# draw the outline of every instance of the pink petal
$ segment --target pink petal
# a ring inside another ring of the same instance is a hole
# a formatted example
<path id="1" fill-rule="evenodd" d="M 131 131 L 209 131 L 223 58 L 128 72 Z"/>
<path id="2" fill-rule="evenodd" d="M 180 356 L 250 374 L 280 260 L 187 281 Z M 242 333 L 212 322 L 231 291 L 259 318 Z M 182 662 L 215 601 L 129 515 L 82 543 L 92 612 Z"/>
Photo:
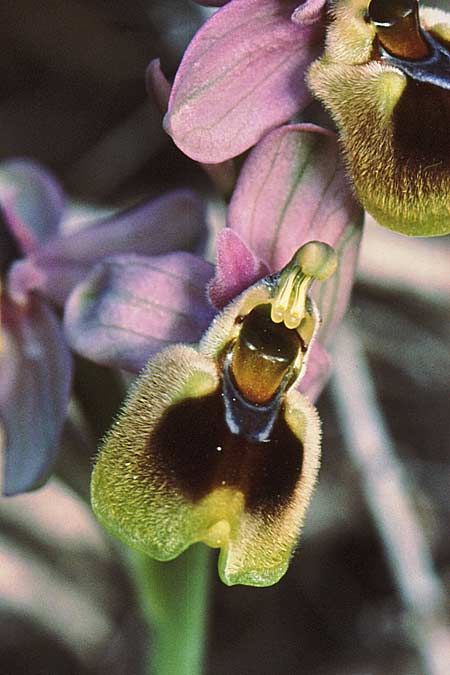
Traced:
<path id="1" fill-rule="evenodd" d="M 318 333 L 318 337 L 324 345 L 328 345 L 347 310 L 356 270 L 362 233 L 361 218 L 360 223 L 353 221 L 335 244 L 335 249 L 338 254 L 339 262 L 338 267 L 334 275 L 324 282 L 316 282 L 313 286 L 311 293 L 319 308 L 322 323 Z"/>
<path id="2" fill-rule="evenodd" d="M 171 85 L 160 68 L 160 59 L 154 59 L 149 64 L 145 75 L 147 92 L 152 95 L 162 113 L 166 113 L 167 109 L 171 90 Z"/>
<path id="3" fill-rule="evenodd" d="M 69 398 L 71 375 L 71 359 L 58 321 L 49 308 L 36 297 L 31 297 L 26 306 L 17 305 L 3 294 L 1 301 L 2 348 L 0 354 L 0 417 L 6 433 L 6 455 L 4 493 L 10 495 L 32 489 L 42 483 L 51 469 L 58 447 L 58 441 L 65 417 Z"/>
<path id="4" fill-rule="evenodd" d="M 41 242 L 56 234 L 65 203 L 64 196 L 58 183 L 48 171 L 31 160 L 21 159 L 13 159 L 3 162 L 0 166 L 0 205 L 8 227 L 20 248 L 22 254 L 28 254 Z"/>
<path id="5" fill-rule="evenodd" d="M 24 261 L 20 261 L 10 273 L 10 291 L 14 295 L 36 289 L 57 304 L 62 304 L 74 286 L 81 281 L 94 264 L 108 256 L 123 253 L 137 253 L 145 255 L 156 255 L 179 249 L 195 249 L 204 238 L 206 231 L 203 204 L 190 190 L 177 190 L 112 217 L 65 237 L 57 237 L 38 249 L 32 257 Z M 26 286 L 26 280 L 34 281 L 36 285 Z M 24 266 L 27 270 L 17 270 Z"/>
<path id="6" fill-rule="evenodd" d="M 28 300 L 28 295 L 30 291 L 45 287 L 47 283 L 47 276 L 39 267 L 34 264 L 32 258 L 15 260 L 8 270 L 6 278 L 7 280 L 6 287 L 9 295 L 13 301 L 19 304 L 26 304 Z M 66 283 L 66 278 L 63 282 Z M 61 286 L 58 283 L 58 288 Z"/>
<path id="7" fill-rule="evenodd" d="M 137 372 L 145 365 L 151 355 L 173 342 L 197 342 L 213 317 L 214 311 L 206 299 L 206 286 L 214 271 L 211 264 L 191 254 L 179 252 L 156 257 L 125 255 L 112 257 L 97 265 L 84 282 L 76 287 L 66 305 L 65 324 L 66 334 L 71 346 L 81 354 L 101 364 L 113 365 Z"/>
<path id="8" fill-rule="evenodd" d="M 224 228 L 217 239 L 217 256 L 216 273 L 208 287 L 209 300 L 220 310 L 243 291 L 261 278 L 267 275 L 269 271 L 266 265 L 256 258 L 239 236 L 229 228 Z"/>
<path id="9" fill-rule="evenodd" d="M 304 0 L 293 12 L 291 19 L 294 23 L 298 23 L 304 25 L 310 25 L 320 20 L 323 16 L 326 6 L 327 0 Z"/>
<path id="10" fill-rule="evenodd" d="M 213 15 L 198 32 L 186 51 L 174 82 L 165 123 L 168 132 L 182 151 L 192 158 L 204 162 L 215 163 L 236 156 L 254 144 L 269 130 L 286 121 L 309 102 L 310 96 L 304 81 L 304 73 L 310 62 L 318 55 L 323 35 L 322 25 L 304 26 L 294 23 L 289 19 L 298 2 L 290 0 L 232 0 Z"/>
<path id="11" fill-rule="evenodd" d="M 346 309 L 353 279 L 361 234 L 362 210 L 353 198 L 350 191 L 334 134 L 313 125 L 299 125 L 287 125 L 271 133 L 259 143 L 249 156 L 241 172 L 229 209 L 228 221 L 231 228 L 240 236 L 255 255 L 265 261 L 273 272 L 282 268 L 301 245 L 310 240 L 321 240 L 335 247 L 340 255 L 340 262 L 337 272 L 328 282 L 318 284 L 314 293 L 324 322 L 320 333 L 322 342 L 335 329 Z"/>

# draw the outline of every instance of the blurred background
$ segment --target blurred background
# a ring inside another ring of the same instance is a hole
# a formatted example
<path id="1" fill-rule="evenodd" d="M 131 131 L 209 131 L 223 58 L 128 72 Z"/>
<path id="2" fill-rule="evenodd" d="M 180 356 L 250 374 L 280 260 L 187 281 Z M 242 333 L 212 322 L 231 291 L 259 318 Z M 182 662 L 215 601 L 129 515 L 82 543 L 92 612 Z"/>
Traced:
<path id="1" fill-rule="evenodd" d="M 76 204 L 88 203 L 92 209 L 116 208 L 188 183 L 210 197 L 213 191 L 201 169 L 180 154 L 161 127 L 161 114 L 145 87 L 145 71 L 150 60 L 158 56 L 168 78 L 174 73 L 184 48 L 209 11 L 184 0 L 137 1 L 103 0 L 17 0 L 0 3 L 0 159 L 24 155 L 38 160 L 55 172 Z M 258 589 L 222 586 L 213 572 L 206 675 L 302 673 L 313 675 L 421 675 L 427 672 L 417 639 L 411 639 L 418 616 L 411 614 L 389 557 L 390 552 L 371 503 L 366 464 L 360 463 L 350 442 L 352 425 L 361 428 L 365 422 L 351 393 L 343 399 L 339 381 L 329 386 L 317 404 L 324 424 L 323 459 L 320 481 L 297 554 L 285 578 L 274 588 Z M 98 527 L 87 506 L 88 476 L 95 447 L 120 402 L 113 385 L 118 376 L 79 359 L 70 419 L 65 430 L 57 474 L 46 487 L 28 495 L 0 500 L 0 671 L 6 675 L 140 675 L 145 651 L 146 631 L 127 571 L 125 552 Z M 431 649 L 441 650 L 445 616 L 440 610 L 450 579 L 449 503 L 448 316 L 449 240 L 410 240 L 368 223 L 347 328 L 361 349 L 377 399 L 376 410 L 384 419 L 392 453 L 402 477 L 399 499 L 411 505 L 420 534 L 432 559 L 427 578 L 440 597 L 421 621 L 437 627 L 430 632 Z M 77 396 L 89 402 L 94 382 L 103 402 L 86 425 L 77 424 L 87 414 L 77 406 Z M 340 372 L 349 372 L 355 352 L 344 336 L 336 357 Z M 390 514 L 399 539 L 409 542 L 401 506 Z M 354 411 L 353 423 L 343 419 L 342 406 Z"/>
<path id="2" fill-rule="evenodd" d="M 0 3 L 0 38 L 3 46 L 0 61 L 0 158 L 20 155 L 34 157 L 56 172 L 73 196 L 94 201 L 117 200 L 139 194 L 180 179 L 182 169 L 175 176 L 174 167 L 182 158 L 162 129 L 160 113 L 145 88 L 145 73 L 150 60 L 159 57 L 166 76 L 173 77 L 185 47 L 209 11 L 186 0 L 39 0 L 18 0 Z"/>

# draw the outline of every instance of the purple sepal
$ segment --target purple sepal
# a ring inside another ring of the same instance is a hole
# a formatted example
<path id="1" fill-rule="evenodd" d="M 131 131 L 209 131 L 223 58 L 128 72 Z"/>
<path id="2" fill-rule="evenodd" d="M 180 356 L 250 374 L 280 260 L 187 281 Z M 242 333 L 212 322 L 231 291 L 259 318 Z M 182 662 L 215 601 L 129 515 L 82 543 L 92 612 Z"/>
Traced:
<path id="1" fill-rule="evenodd" d="M 285 125 L 267 135 L 252 151 L 243 167 L 229 207 L 228 224 L 238 234 L 257 257 L 265 261 L 271 270 L 275 271 L 286 265 L 295 251 L 307 241 L 316 240 L 326 242 L 335 248 L 339 256 L 339 265 L 335 274 L 326 282 L 320 282 L 312 293 L 317 302 L 323 322 L 319 333 L 322 342 L 335 330 L 347 307 L 354 274 L 362 229 L 362 209 L 353 198 L 339 154 L 335 134 L 310 124 Z"/>
<path id="2" fill-rule="evenodd" d="M 53 313 L 39 298 L 31 296 L 26 305 L 17 305 L 4 294 L 1 299 L 2 350 L 0 354 L 0 415 L 5 433 L 5 475 L 3 491 L 7 495 L 13 495 L 36 488 L 46 479 L 52 467 L 58 448 L 58 442 L 68 407 L 71 378 L 71 358 L 65 343 L 62 329 Z"/>
<path id="3" fill-rule="evenodd" d="M 177 252 L 155 257 L 131 255 L 114 256 L 98 264 L 83 282 L 77 286 L 66 304 L 65 325 L 67 339 L 74 350 L 99 363 L 121 367 L 138 373 L 153 354 L 169 344 L 176 342 L 196 343 L 214 316 L 214 310 L 207 300 L 205 289 L 213 273 L 213 265 L 189 253 Z"/>
<path id="4" fill-rule="evenodd" d="M 186 51 L 174 81 L 165 122 L 166 129 L 183 152 L 195 160 L 208 163 L 217 163 L 238 155 L 253 145 L 271 129 L 286 121 L 312 100 L 304 79 L 305 70 L 318 55 L 322 43 L 323 29 L 321 24 L 302 26 L 291 21 L 291 16 L 299 2 L 294 0 L 232 0 L 208 20 L 197 33 Z"/>
<path id="5" fill-rule="evenodd" d="M 210 300 L 215 307 L 221 309 L 244 290 L 269 273 L 267 266 L 260 260 L 255 257 L 252 252 L 235 232 L 229 228 L 225 228 L 217 238 L 217 254 L 216 273 L 208 287 L 208 293 Z"/>
<path id="6" fill-rule="evenodd" d="M 22 254 L 26 255 L 35 249 L 38 244 L 57 234 L 65 202 L 63 193 L 58 183 L 47 170 L 30 160 L 26 159 L 14 159 L 0 163 L 0 205 L 9 230 L 17 243 Z"/>
<path id="7" fill-rule="evenodd" d="M 94 264 L 109 256 L 124 253 L 136 253 L 144 255 L 159 255 L 173 250 L 201 248 L 206 236 L 206 228 L 203 204 L 192 191 L 178 190 L 133 208 L 67 236 L 56 237 L 37 249 L 26 261 L 18 261 L 9 275 L 10 293 L 18 297 L 31 290 L 37 290 L 57 304 L 62 305 L 75 285 L 82 281 Z M 25 286 L 29 280 L 30 286 Z"/>
<path id="8" fill-rule="evenodd" d="M 304 25 L 304 26 L 313 24 L 322 19 L 325 11 L 327 0 L 304 0 L 294 11 L 292 14 L 291 19 L 294 23 L 298 23 Z"/>
<path id="9" fill-rule="evenodd" d="M 146 71 L 145 78 L 147 92 L 152 96 L 157 104 L 160 111 L 164 114 L 167 110 L 171 89 L 171 84 L 167 79 L 161 69 L 160 63 L 160 59 L 153 59 L 149 64 Z"/>

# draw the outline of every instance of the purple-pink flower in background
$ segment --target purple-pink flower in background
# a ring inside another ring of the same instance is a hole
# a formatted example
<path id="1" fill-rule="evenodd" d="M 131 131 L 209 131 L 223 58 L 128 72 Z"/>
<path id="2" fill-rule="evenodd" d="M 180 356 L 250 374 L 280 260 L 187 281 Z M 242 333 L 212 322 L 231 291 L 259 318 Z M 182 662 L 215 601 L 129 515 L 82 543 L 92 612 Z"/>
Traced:
<path id="1" fill-rule="evenodd" d="M 180 149 L 191 158 L 207 163 L 217 163 L 238 155 L 256 143 L 269 131 L 289 120 L 312 100 L 305 82 L 305 71 L 323 47 L 324 30 L 323 13 L 326 0 L 306 0 L 300 4 L 297 0 L 232 0 L 227 3 L 206 3 L 224 5 L 201 27 L 188 47 L 175 77 L 165 121 L 166 129 Z"/>
<path id="2" fill-rule="evenodd" d="M 80 282 L 93 265 L 106 256 L 118 252 L 164 253 L 169 250 L 196 247 L 204 234 L 203 209 L 198 199 L 189 191 L 176 191 L 105 220 L 91 223 L 71 234 L 64 234 L 61 229 L 65 208 L 65 198 L 59 185 L 47 171 L 30 161 L 13 160 L 0 164 L 0 308 L 1 314 L 0 337 L 0 417 L 5 455 L 4 493 L 10 495 L 37 487 L 47 476 L 55 458 L 69 400 L 72 367 L 70 354 L 57 313 L 74 286 Z"/>

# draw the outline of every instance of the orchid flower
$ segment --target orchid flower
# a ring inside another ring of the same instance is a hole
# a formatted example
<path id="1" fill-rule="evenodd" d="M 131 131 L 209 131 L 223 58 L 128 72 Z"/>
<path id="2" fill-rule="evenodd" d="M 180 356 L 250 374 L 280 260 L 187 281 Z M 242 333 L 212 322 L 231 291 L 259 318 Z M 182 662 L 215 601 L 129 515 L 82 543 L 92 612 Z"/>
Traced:
<path id="1" fill-rule="evenodd" d="M 4 220 L 0 225 L 0 304 L 1 314 L 0 337 L 0 417 L 5 439 L 5 466 L 4 493 L 11 495 L 37 487 L 46 479 L 54 462 L 70 396 L 71 359 L 56 309 L 61 306 L 72 289 L 100 259 L 114 252 L 133 252 L 162 253 L 173 248 L 192 247 L 201 236 L 204 226 L 202 209 L 197 199 L 187 191 L 176 192 L 101 222 L 92 223 L 72 234 L 64 235 L 61 230 L 65 208 L 65 198 L 59 185 L 47 171 L 30 161 L 13 160 L 0 164 L 0 212 Z M 166 225 L 177 222 L 176 229 Z"/>
<path id="2" fill-rule="evenodd" d="M 411 235 L 441 235 L 450 232 L 450 13 L 425 6 L 419 10 L 418 0 L 356 0 L 340 1 L 335 6 L 327 35 L 325 54 L 310 69 L 309 82 L 313 91 L 330 111 L 338 125 L 350 170 L 360 201 L 378 222 L 392 229 Z"/>
<path id="3" fill-rule="evenodd" d="M 158 560 L 171 560 L 197 540 L 220 549 L 219 574 L 226 584 L 272 585 L 285 573 L 315 484 L 320 454 L 320 424 L 314 407 L 295 388 L 305 368 L 309 350 L 320 320 L 307 291 L 312 280 L 326 278 L 336 269 L 335 250 L 320 242 L 311 242 L 303 246 L 279 275 L 267 276 L 249 288 L 219 314 L 200 342 L 198 349 L 182 344 L 167 348 L 151 359 L 130 393 L 116 421 L 100 449 L 91 484 L 91 503 L 98 518 L 113 534 Z"/>
<path id="4" fill-rule="evenodd" d="M 101 363 L 125 367 L 135 372 L 144 367 L 100 450 L 92 482 L 92 505 L 100 521 L 121 540 L 159 560 L 172 559 L 197 540 L 221 549 L 219 573 L 226 584 L 271 585 L 285 574 L 313 488 L 320 456 L 320 425 L 311 401 L 317 397 L 328 376 L 329 361 L 325 347 L 347 306 L 361 231 L 361 211 L 350 195 L 333 134 L 311 125 L 290 125 L 275 131 L 254 149 L 243 168 L 229 208 L 229 223 L 217 239 L 217 267 L 189 253 L 175 252 L 161 256 L 113 256 L 101 262 L 72 293 L 66 306 L 65 330 L 72 348 Z"/>
<path id="5" fill-rule="evenodd" d="M 174 81 L 165 122 L 166 129 L 183 152 L 202 162 L 217 163 L 238 155 L 256 143 L 270 130 L 286 122 L 305 108 L 310 99 L 307 85 L 330 112 L 338 126 L 349 170 L 360 202 L 379 223 L 396 231 L 417 236 L 445 234 L 450 231 L 450 105 L 450 16 L 446 11 L 424 7 L 419 11 L 418 0 L 340 0 L 330 4 L 330 19 L 325 27 L 325 0 L 307 0 L 302 3 L 277 0 L 231 0 L 218 10 L 199 30 L 186 51 Z M 325 47 L 323 57 L 314 60 Z"/>

